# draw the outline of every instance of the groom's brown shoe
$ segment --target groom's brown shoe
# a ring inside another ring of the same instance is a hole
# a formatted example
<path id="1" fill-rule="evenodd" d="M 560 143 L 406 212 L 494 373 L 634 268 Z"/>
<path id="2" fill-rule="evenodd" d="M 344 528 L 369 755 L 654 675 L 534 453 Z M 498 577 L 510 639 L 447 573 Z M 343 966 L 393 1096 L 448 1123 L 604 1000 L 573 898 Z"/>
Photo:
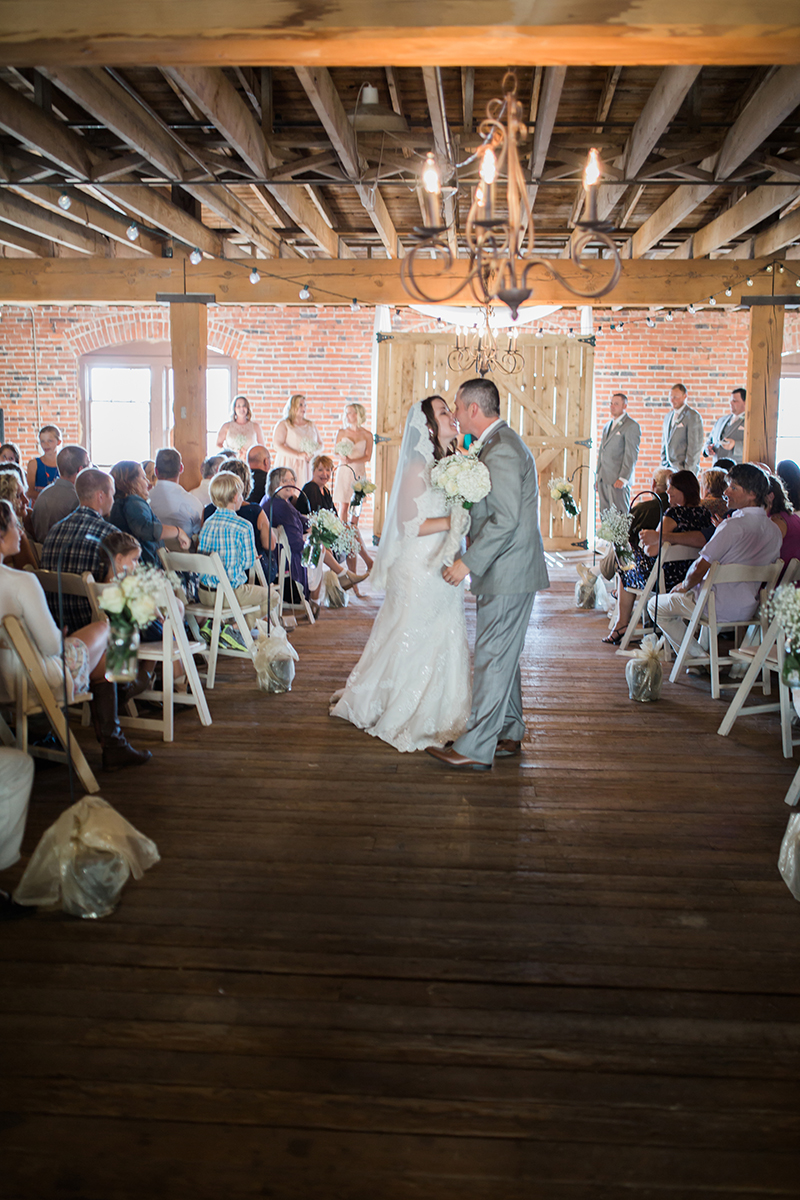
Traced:
<path id="1" fill-rule="evenodd" d="M 451 748 L 442 749 L 435 747 L 428 747 L 425 752 L 452 769 L 460 770 L 489 771 L 492 767 L 491 763 L 485 763 L 460 755 Z"/>
<path id="2" fill-rule="evenodd" d="M 498 741 L 495 753 L 495 757 L 507 757 L 519 755 L 521 752 L 521 741 L 509 739 L 503 739 Z"/>

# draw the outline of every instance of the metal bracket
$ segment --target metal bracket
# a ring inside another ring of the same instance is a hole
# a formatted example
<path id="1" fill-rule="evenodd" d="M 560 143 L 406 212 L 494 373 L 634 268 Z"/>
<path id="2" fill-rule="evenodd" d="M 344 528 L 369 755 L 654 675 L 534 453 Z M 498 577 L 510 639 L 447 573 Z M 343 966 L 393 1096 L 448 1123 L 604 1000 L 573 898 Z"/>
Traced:
<path id="1" fill-rule="evenodd" d="M 589 335 L 587 336 L 580 336 L 577 340 L 581 342 L 590 345 L 593 349 L 596 345 L 596 335 Z"/>
<path id="2" fill-rule="evenodd" d="M 380 332 L 376 332 L 376 342 L 379 344 L 385 341 L 390 340 L 394 340 L 394 335 Z"/>
<path id="3" fill-rule="evenodd" d="M 580 446 L 590 449 L 592 448 L 593 442 L 592 438 L 581 440 L 576 440 L 573 444 Z"/>
<path id="4" fill-rule="evenodd" d="M 389 443 L 393 440 L 391 436 L 384 436 L 376 434 L 373 434 L 373 442 L 376 444 L 385 443 Z"/>
<path id="5" fill-rule="evenodd" d="M 589 543 L 587 539 L 582 540 L 571 543 L 572 546 L 581 549 L 588 550 L 589 546 Z"/>

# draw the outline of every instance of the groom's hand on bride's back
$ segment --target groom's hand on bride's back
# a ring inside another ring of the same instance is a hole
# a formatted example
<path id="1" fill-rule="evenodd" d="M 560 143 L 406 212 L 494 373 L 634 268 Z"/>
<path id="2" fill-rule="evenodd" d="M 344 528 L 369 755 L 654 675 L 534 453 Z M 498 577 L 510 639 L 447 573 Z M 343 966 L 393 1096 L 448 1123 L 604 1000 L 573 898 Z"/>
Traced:
<path id="1" fill-rule="evenodd" d="M 442 575 L 445 581 L 454 586 L 459 585 L 465 578 L 469 572 L 469 568 L 465 565 L 461 559 L 456 559 L 453 564 L 442 569 Z"/>

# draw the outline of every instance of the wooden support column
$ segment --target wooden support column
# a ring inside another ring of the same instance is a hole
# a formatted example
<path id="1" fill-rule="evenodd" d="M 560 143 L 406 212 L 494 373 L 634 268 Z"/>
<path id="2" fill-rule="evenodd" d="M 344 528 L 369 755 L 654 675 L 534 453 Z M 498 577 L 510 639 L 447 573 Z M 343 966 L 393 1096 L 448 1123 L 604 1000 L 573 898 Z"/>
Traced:
<path id="1" fill-rule="evenodd" d="M 776 451 L 779 392 L 785 310 L 783 306 L 759 305 L 750 309 L 750 335 L 748 360 L 747 403 L 743 460 L 768 463 L 774 470 L 776 464 Z"/>
<path id="2" fill-rule="evenodd" d="M 188 490 L 198 486 L 201 480 L 201 464 L 206 456 L 207 436 L 206 428 L 207 408 L 206 370 L 207 366 L 207 307 L 201 303 L 170 303 L 170 322 L 174 393 L 174 446 L 181 453 L 184 469 L 180 482 Z"/>

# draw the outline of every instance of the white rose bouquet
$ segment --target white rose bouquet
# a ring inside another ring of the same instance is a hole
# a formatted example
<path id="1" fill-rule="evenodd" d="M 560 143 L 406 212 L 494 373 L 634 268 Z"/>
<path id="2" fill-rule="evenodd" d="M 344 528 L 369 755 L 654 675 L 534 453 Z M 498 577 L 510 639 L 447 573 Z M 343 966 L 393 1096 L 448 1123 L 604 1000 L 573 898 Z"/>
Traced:
<path id="1" fill-rule="evenodd" d="M 336 444 L 334 449 L 336 454 L 345 459 L 349 457 L 353 452 L 355 448 L 355 444 L 350 439 L 344 438 Z"/>
<path id="2" fill-rule="evenodd" d="M 602 539 L 612 543 L 616 549 L 620 564 L 624 569 L 632 563 L 633 559 L 630 543 L 630 531 L 633 518 L 630 513 L 624 513 L 615 508 L 610 508 L 600 513 L 600 524 L 597 535 Z"/>
<path id="3" fill-rule="evenodd" d="M 353 487 L 353 495 L 350 504 L 351 511 L 359 509 L 365 498 L 375 492 L 376 488 L 376 484 L 363 477 L 354 480 Z"/>
<path id="4" fill-rule="evenodd" d="M 434 465 L 431 471 L 431 483 L 444 493 L 445 504 L 450 511 L 450 530 L 444 546 L 444 564 L 450 566 L 460 551 L 462 538 L 468 533 L 470 523 L 470 511 L 473 505 L 487 496 L 491 490 L 491 477 L 488 469 L 477 457 L 476 453 L 468 452 L 463 455 L 455 454 L 442 459 Z"/>
<path id="5" fill-rule="evenodd" d="M 328 509 L 320 509 L 311 516 L 302 558 L 302 564 L 316 566 L 321 559 L 324 549 L 328 549 L 335 555 L 348 555 L 356 552 L 358 548 L 358 539 L 354 531 L 344 524 L 334 512 Z"/>
<path id="6" fill-rule="evenodd" d="M 573 492 L 573 484 L 567 479 L 563 477 L 551 481 L 550 486 L 550 494 L 552 499 L 557 502 L 561 501 L 565 511 L 570 517 L 579 517 L 580 511 L 576 503 Z"/>
<path id="7" fill-rule="evenodd" d="M 98 605 L 108 616 L 111 629 L 106 651 L 106 678 L 116 681 L 126 681 L 137 678 L 136 652 L 139 644 L 139 630 L 150 624 L 158 615 L 158 600 L 166 583 L 164 574 L 155 568 L 139 566 L 133 572 L 105 588 L 99 596 Z"/>

